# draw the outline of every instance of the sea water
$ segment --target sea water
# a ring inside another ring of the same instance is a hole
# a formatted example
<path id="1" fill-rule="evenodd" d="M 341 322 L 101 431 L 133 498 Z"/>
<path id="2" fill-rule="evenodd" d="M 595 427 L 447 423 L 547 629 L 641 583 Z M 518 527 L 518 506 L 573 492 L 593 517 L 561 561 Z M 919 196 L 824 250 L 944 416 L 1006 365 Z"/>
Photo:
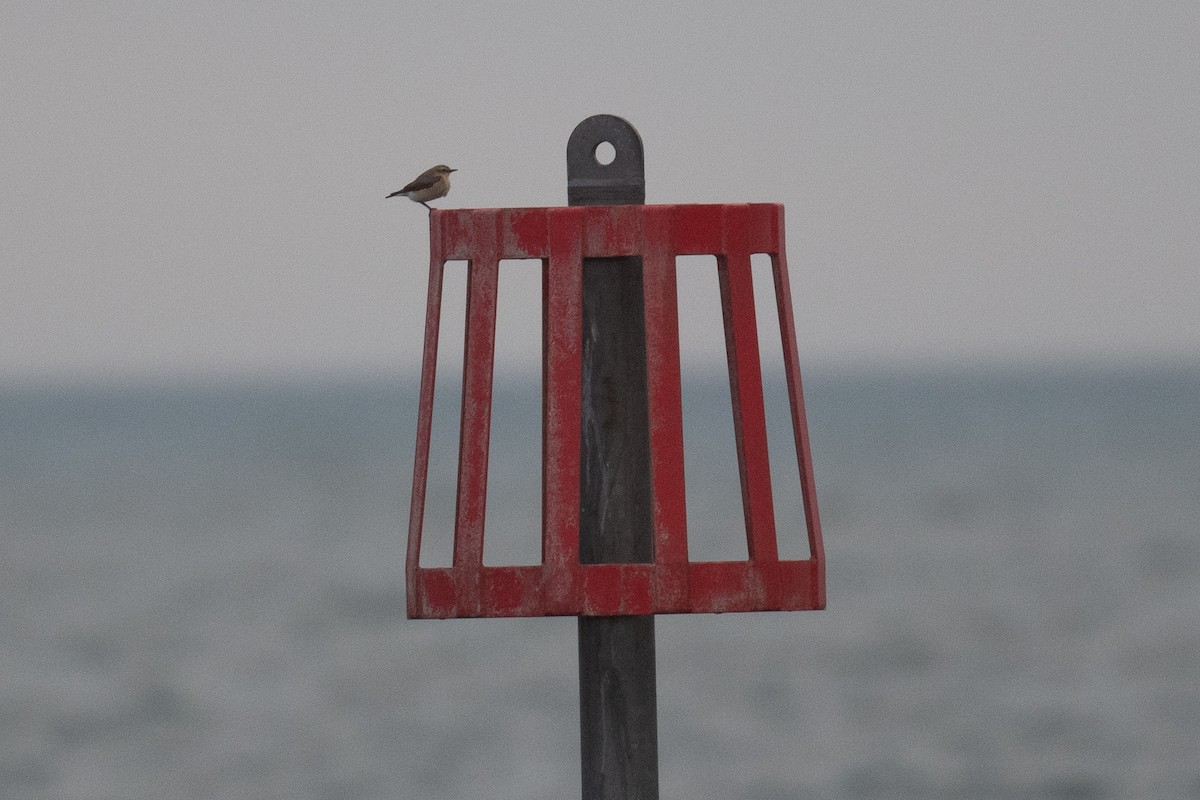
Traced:
<path id="1" fill-rule="evenodd" d="M 309 798 L 544 799 L 579 796 L 576 635 L 574 619 L 407 621 L 403 569 L 416 412 L 414 381 L 0 390 L 0 797 L 15 799 Z M 828 564 L 828 609 L 820 613 L 663 616 L 657 622 L 660 772 L 663 798 L 705 798 L 1200 798 L 1200 368 L 1075 368 L 806 373 L 806 397 Z M 745 546 L 727 383 L 686 375 L 684 390 L 689 519 L 694 558 L 744 558 Z M 488 507 L 489 563 L 535 562 L 540 509 L 538 381 L 498 377 Z M 424 559 L 446 559 L 453 511 L 456 395 L 440 397 Z M 804 556 L 798 500 L 788 498 L 789 459 L 774 429 L 771 456 L 785 553 Z"/>

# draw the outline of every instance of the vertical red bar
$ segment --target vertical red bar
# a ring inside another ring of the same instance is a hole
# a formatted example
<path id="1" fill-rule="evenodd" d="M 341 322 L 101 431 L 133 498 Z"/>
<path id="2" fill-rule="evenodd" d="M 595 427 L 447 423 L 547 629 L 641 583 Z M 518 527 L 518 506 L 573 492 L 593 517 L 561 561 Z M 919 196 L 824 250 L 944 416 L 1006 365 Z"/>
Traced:
<path id="1" fill-rule="evenodd" d="M 428 294 L 415 458 L 410 509 L 406 564 L 407 603 L 409 617 L 419 613 L 418 576 L 427 480 L 436 370 L 444 262 L 442 255 L 442 239 L 438 213 L 430 214 L 430 257 Z"/>
<path id="2" fill-rule="evenodd" d="M 477 616 L 481 607 L 480 581 L 481 577 L 486 499 L 498 278 L 498 251 L 495 213 L 474 212 L 471 220 L 475 250 L 468 266 L 467 301 L 459 475 L 453 560 L 459 616 Z"/>
<path id="3" fill-rule="evenodd" d="M 718 264 L 729 368 L 736 440 L 747 530 L 748 555 L 751 561 L 778 561 L 759 352 L 748 236 L 749 210 L 746 206 L 727 206 L 724 214 L 725 252 L 718 256 Z"/>
<path id="4" fill-rule="evenodd" d="M 582 208 L 556 208 L 547 210 L 548 255 L 543 268 L 544 313 L 543 318 L 543 567 L 544 613 L 576 613 L 580 605 L 581 582 L 579 576 L 580 452 L 582 284 L 582 233 L 584 212 Z"/>
<path id="5" fill-rule="evenodd" d="M 776 227 L 777 251 L 771 254 L 785 372 L 789 395 L 793 429 L 809 543 L 810 557 L 815 563 L 817 608 L 824 608 L 826 603 L 823 539 L 821 533 L 810 444 L 801 377 L 785 245 L 783 208 L 779 205 L 775 223 Z"/>
<path id="6" fill-rule="evenodd" d="M 642 248 L 648 394 L 656 573 L 655 592 L 655 611 L 662 612 L 686 609 L 688 600 L 687 565 L 688 558 L 678 318 L 677 279 L 673 239 L 675 210 L 674 206 L 646 206 L 644 210 Z"/>

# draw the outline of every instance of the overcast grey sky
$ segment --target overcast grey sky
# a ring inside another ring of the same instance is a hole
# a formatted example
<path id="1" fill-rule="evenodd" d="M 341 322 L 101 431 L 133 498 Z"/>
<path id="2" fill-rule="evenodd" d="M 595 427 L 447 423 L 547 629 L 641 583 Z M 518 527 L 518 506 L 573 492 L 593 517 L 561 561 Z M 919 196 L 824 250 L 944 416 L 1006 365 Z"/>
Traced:
<path id="1" fill-rule="evenodd" d="M 450 207 L 565 204 L 565 140 L 576 123 L 595 112 L 622 114 L 640 130 L 646 148 L 648 202 L 784 202 L 802 359 L 809 363 L 972 362 L 982 359 L 1197 359 L 1200 352 L 1200 2 L 1170 3 L 820 3 L 588 4 L 384 3 L 346 7 L 193 3 L 5 3 L 0 9 L 0 331 L 0 380 L 403 371 L 418 365 L 427 271 L 427 218 L 420 206 L 383 197 L 435 162 L 457 167 Z M 501 358 L 519 365 L 525 348 L 501 344 Z"/>

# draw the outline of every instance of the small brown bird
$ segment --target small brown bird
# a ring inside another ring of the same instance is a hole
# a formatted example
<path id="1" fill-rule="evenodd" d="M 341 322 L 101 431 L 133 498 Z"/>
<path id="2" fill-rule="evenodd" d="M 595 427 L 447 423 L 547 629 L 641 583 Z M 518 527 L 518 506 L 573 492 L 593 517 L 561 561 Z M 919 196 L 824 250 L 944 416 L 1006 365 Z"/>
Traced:
<path id="1" fill-rule="evenodd" d="M 450 189 L 450 182 L 449 175 L 456 170 L 444 165 L 439 164 L 424 172 L 400 190 L 389 194 L 388 198 L 402 196 L 419 203 L 432 210 L 427 201 L 440 198 L 446 196 Z"/>

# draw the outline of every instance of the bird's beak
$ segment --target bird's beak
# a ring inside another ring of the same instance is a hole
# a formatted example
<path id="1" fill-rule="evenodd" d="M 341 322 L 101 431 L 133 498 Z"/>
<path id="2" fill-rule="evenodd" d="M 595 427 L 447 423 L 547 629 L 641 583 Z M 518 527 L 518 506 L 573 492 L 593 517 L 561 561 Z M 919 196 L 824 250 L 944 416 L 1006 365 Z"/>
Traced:
<path id="1" fill-rule="evenodd" d="M 449 170 L 449 172 L 453 172 L 458 171 L 457 169 L 453 168 Z"/>

